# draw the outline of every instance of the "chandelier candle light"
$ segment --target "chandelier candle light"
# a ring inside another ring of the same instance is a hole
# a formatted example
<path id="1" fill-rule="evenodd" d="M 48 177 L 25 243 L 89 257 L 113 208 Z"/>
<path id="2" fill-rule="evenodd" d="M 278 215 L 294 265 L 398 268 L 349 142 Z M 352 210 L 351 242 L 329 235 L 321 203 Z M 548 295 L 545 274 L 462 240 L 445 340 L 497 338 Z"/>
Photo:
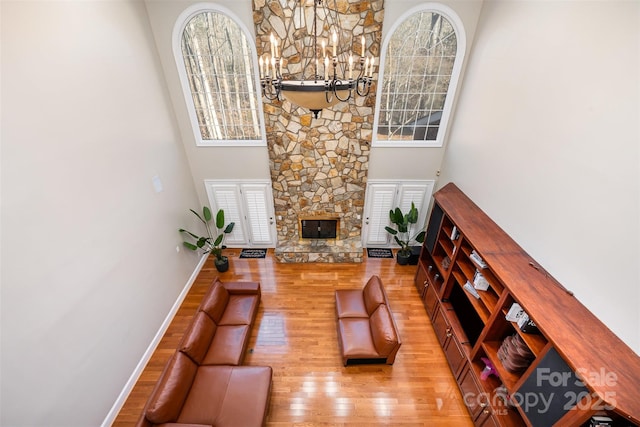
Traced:
<path id="1" fill-rule="evenodd" d="M 281 100 L 286 99 L 292 103 L 310 110 L 316 119 L 321 110 L 332 106 L 342 101 L 348 101 L 356 96 L 366 97 L 369 93 L 373 79 L 374 58 L 365 55 L 366 42 L 364 34 L 360 39 L 361 49 L 357 76 L 354 80 L 354 58 L 352 53 L 339 48 L 345 46 L 341 39 L 345 38 L 334 0 L 313 0 L 312 32 L 303 42 L 303 51 L 301 56 L 303 60 L 302 75 L 299 79 L 284 79 L 283 74 L 283 53 L 286 47 L 294 45 L 294 37 L 291 28 L 296 16 L 301 16 L 300 28 L 308 22 L 306 18 L 307 9 L 298 3 L 306 0 L 296 0 L 293 15 L 287 28 L 287 37 L 280 46 L 279 40 L 271 33 L 270 38 L 270 51 L 259 58 L 259 69 L 263 96 L 269 100 Z M 331 48 L 327 50 L 327 44 L 325 38 L 320 39 L 322 46 L 318 46 L 318 36 L 319 6 L 326 21 L 320 30 L 331 43 Z M 333 8 L 329 9 L 325 3 L 329 1 L 333 1 Z M 295 11 L 299 6 L 301 11 Z"/>

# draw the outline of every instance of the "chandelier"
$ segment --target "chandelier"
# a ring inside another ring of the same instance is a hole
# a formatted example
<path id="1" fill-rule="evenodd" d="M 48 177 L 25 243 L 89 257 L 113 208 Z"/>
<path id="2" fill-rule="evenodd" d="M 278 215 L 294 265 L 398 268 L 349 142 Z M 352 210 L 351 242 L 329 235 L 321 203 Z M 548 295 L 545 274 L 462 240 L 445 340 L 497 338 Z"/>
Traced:
<path id="1" fill-rule="evenodd" d="M 360 55 L 356 61 L 350 47 L 354 44 L 354 36 L 352 32 L 345 32 L 341 25 L 336 5 L 336 0 L 308 0 L 313 2 L 313 8 L 306 7 L 300 3 L 306 0 L 295 0 L 293 15 L 289 20 L 286 30 L 286 38 L 280 42 L 271 32 L 269 52 L 262 55 L 259 59 L 260 78 L 263 96 L 269 100 L 281 100 L 286 99 L 291 103 L 310 110 L 316 119 L 321 110 L 332 106 L 340 102 L 345 102 L 357 96 L 364 97 L 369 94 L 373 79 L 374 57 L 365 56 L 366 42 L 364 34 L 360 38 Z M 300 54 L 301 70 L 292 72 L 289 68 L 293 61 L 291 57 Z M 327 1 L 332 1 L 332 8 L 327 7 Z M 288 56 L 283 58 L 283 52 Z"/>

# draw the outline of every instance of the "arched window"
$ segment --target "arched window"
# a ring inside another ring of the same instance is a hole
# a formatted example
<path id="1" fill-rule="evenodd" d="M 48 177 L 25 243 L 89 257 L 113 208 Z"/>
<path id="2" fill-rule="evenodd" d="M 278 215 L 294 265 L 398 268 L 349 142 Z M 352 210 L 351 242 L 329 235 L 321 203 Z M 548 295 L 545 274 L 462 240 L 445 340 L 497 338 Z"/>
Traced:
<path id="1" fill-rule="evenodd" d="M 263 135 L 262 114 L 256 75 L 255 48 L 248 40 L 248 31 L 232 14 L 222 8 L 199 9 L 185 11 L 178 20 L 174 29 L 174 53 L 197 145 L 266 145 Z"/>
<path id="2" fill-rule="evenodd" d="M 381 82 L 378 87 L 377 108 L 374 122 L 376 131 L 373 146 L 414 147 L 437 147 L 442 146 L 464 54 L 465 38 L 461 23 L 452 11 L 444 7 L 431 6 L 414 9 L 405 14 L 390 31 L 385 40 L 382 50 Z"/>

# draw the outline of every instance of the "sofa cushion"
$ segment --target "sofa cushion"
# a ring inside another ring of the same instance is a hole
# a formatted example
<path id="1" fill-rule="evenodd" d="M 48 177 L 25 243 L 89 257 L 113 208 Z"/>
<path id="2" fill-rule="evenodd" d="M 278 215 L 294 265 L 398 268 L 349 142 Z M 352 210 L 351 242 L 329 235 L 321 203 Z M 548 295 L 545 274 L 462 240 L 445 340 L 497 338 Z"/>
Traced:
<path id="1" fill-rule="evenodd" d="M 201 366 L 198 373 L 192 385 L 190 393 L 184 403 L 178 422 L 183 423 L 209 424 L 216 425 L 215 421 L 222 407 L 224 398 L 225 391 L 228 387 L 233 366 Z"/>
<path id="2" fill-rule="evenodd" d="M 375 358 L 380 357 L 377 352 L 376 348 L 372 339 L 370 323 L 368 318 L 346 318 L 338 320 L 340 345 L 344 356 L 351 359 L 366 358 Z"/>
<path id="3" fill-rule="evenodd" d="M 362 289 L 339 289 L 335 291 L 336 308 L 337 318 L 358 317 L 369 317 L 364 301 Z"/>
<path id="4" fill-rule="evenodd" d="M 250 327 L 247 325 L 225 325 L 218 327 L 214 336 L 210 348 L 199 364 L 204 365 L 240 365 L 244 359 L 244 355 L 250 332 Z"/>
<path id="5" fill-rule="evenodd" d="M 182 352 L 186 354 L 197 364 L 201 364 L 210 347 L 215 335 L 217 335 L 217 326 L 209 316 L 205 312 L 199 311 L 195 316 L 189 328 L 185 334 L 178 348 Z"/>
<path id="6" fill-rule="evenodd" d="M 259 305 L 259 297 L 256 295 L 240 295 L 230 294 L 224 312 L 217 323 L 219 325 L 250 325 L 252 324 Z"/>
<path id="7" fill-rule="evenodd" d="M 211 287 L 205 296 L 201 304 L 200 309 L 208 314 L 211 319 L 218 324 L 227 306 L 229 299 L 229 294 L 220 281 L 214 281 Z"/>
<path id="8" fill-rule="evenodd" d="M 254 426 L 258 427 L 263 425 L 268 412 L 272 380 L 272 368 L 267 366 L 241 366 L 233 369 L 229 386 L 226 392 L 222 409 L 215 423 L 216 427 L 235 427 L 239 426 L 248 427 Z"/>
<path id="9" fill-rule="evenodd" d="M 371 334 L 375 348 L 379 354 L 385 357 L 389 355 L 398 344 L 398 339 L 390 312 L 386 305 L 381 304 L 371 316 L 369 320 L 370 322 Z"/>
<path id="10" fill-rule="evenodd" d="M 180 352 L 176 352 L 168 363 L 159 380 L 148 403 L 145 416 L 150 421 L 155 424 L 159 424 L 173 422 L 177 421 L 184 403 L 186 399 L 197 371 L 198 367 L 188 356 Z"/>
<path id="11" fill-rule="evenodd" d="M 272 369 L 268 367 L 243 366 L 239 367 L 225 366 L 201 366 L 195 379 L 178 420 L 180 423 L 203 424 L 215 425 L 217 427 L 241 427 L 262 426 L 267 409 L 271 385 Z"/>
<path id="12" fill-rule="evenodd" d="M 373 275 L 368 281 L 364 288 L 362 292 L 365 306 L 367 311 L 368 315 L 371 315 L 376 309 L 379 305 L 385 303 L 385 297 L 380 278 L 376 275 Z"/>

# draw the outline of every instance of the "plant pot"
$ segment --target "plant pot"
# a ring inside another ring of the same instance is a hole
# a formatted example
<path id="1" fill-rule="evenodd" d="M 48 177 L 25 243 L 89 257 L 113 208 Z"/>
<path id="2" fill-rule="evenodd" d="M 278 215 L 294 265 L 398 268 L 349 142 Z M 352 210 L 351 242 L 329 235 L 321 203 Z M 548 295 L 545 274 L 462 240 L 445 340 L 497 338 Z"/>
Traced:
<path id="1" fill-rule="evenodd" d="M 409 262 L 408 260 L 409 265 L 416 265 L 418 264 L 421 248 L 421 246 L 411 246 L 411 254 L 409 257 Z"/>
<path id="2" fill-rule="evenodd" d="M 219 259 L 215 258 L 214 261 L 215 266 L 218 272 L 226 272 L 229 268 L 229 262 L 228 257 L 224 256 Z"/>
<path id="3" fill-rule="evenodd" d="M 407 265 L 411 256 L 411 253 L 405 254 L 400 251 L 398 251 L 396 255 L 397 263 L 400 265 Z"/>

